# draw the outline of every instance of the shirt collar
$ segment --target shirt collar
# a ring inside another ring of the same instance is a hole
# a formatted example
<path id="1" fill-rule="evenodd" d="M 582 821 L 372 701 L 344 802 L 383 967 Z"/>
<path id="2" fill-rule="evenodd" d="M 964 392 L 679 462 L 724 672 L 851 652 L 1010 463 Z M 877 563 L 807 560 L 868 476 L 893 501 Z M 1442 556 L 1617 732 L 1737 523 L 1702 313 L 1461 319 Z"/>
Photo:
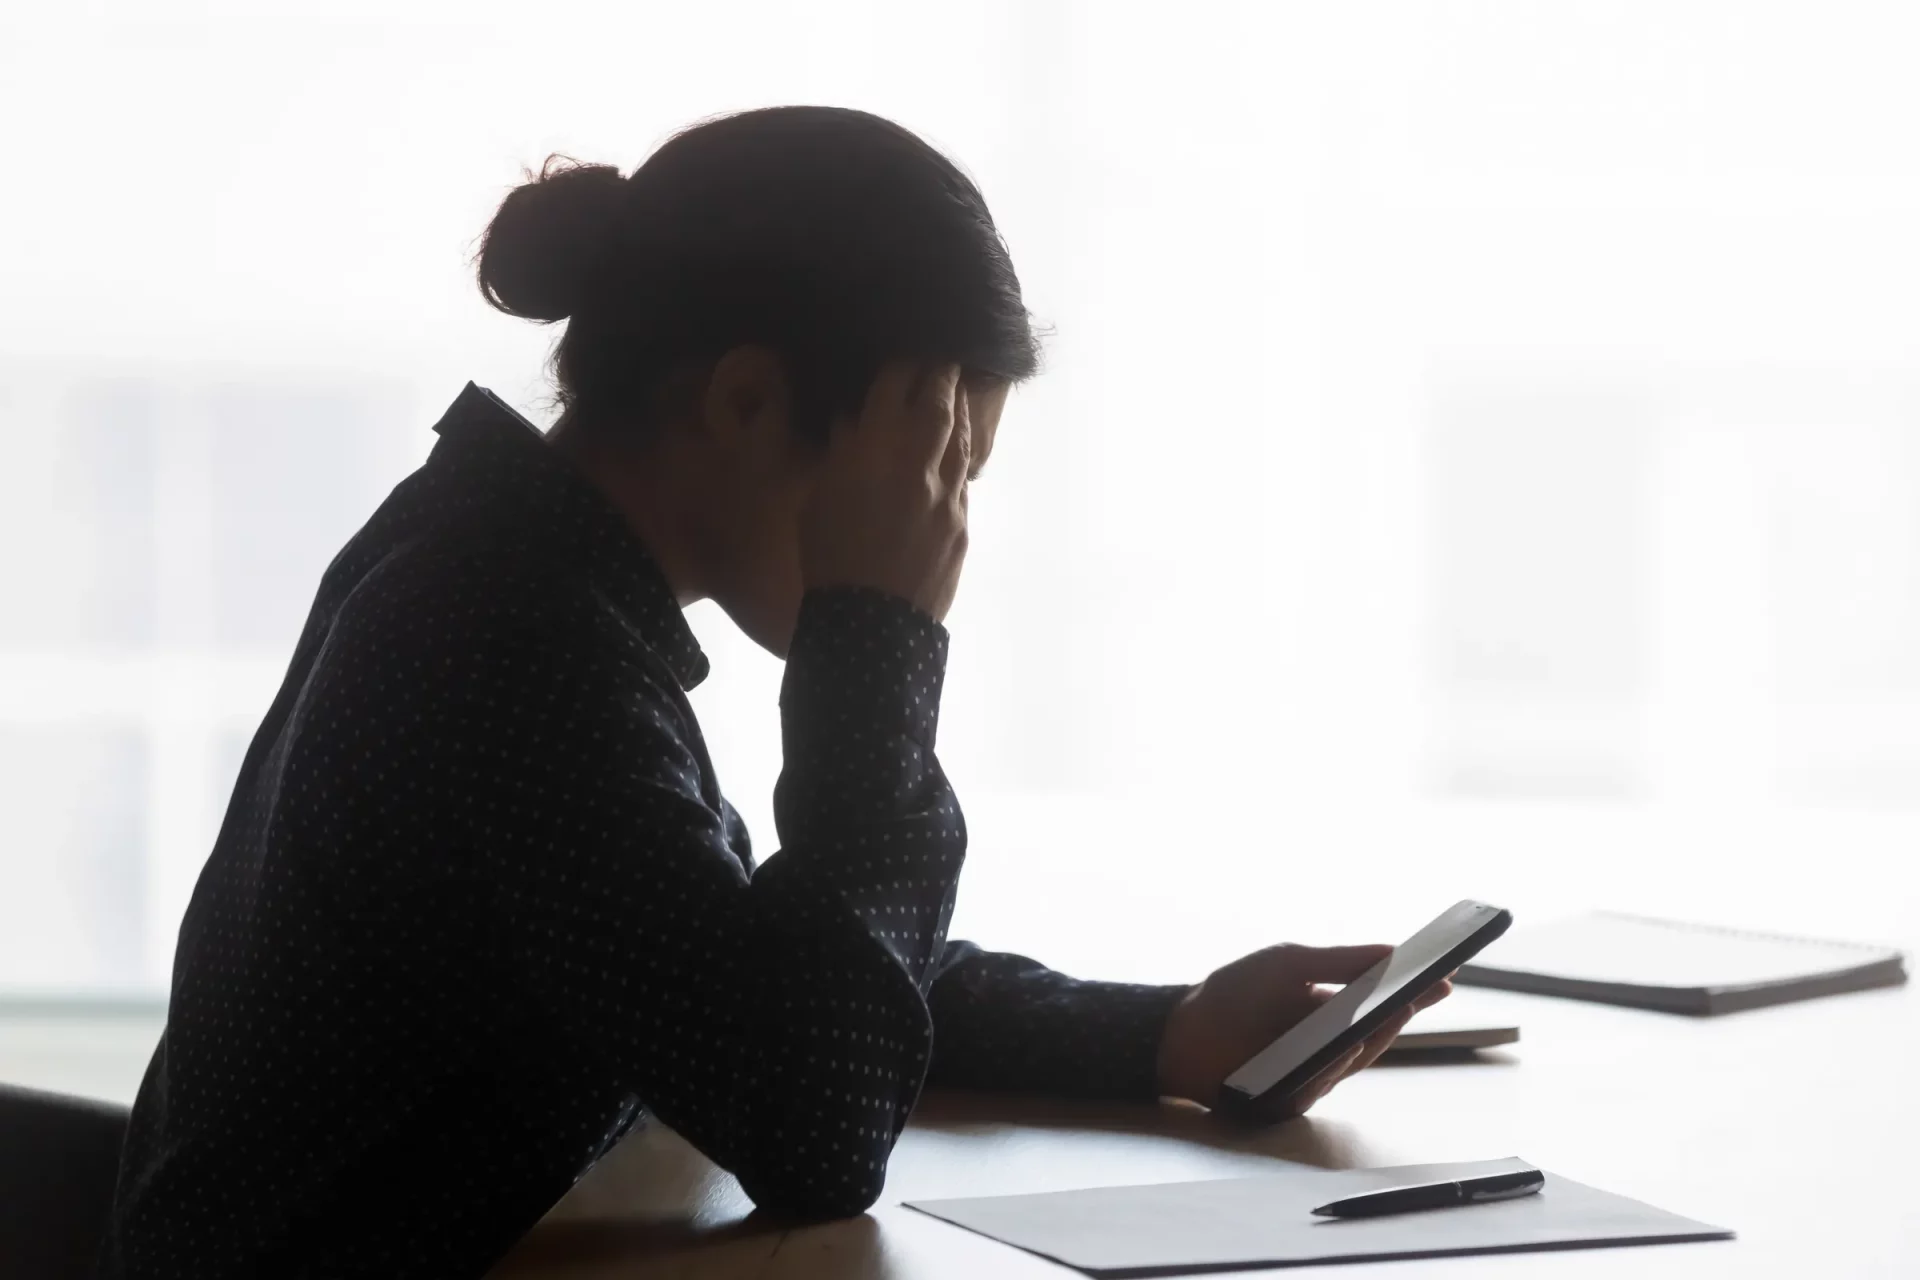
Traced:
<path id="1" fill-rule="evenodd" d="M 469 382 L 433 429 L 442 437 L 429 464 L 449 472 L 491 516 L 514 521 L 579 563 L 671 670 L 681 687 L 690 690 L 705 679 L 710 667 L 661 569 L 614 506 L 570 462 L 546 443 L 539 429 L 491 391 Z"/>

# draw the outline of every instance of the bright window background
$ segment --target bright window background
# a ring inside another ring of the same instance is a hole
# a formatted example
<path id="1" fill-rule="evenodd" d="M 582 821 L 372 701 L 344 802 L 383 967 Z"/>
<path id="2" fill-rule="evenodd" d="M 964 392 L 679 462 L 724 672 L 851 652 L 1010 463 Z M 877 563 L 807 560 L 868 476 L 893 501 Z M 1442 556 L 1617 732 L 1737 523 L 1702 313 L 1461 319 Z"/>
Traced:
<path id="1" fill-rule="evenodd" d="M 518 169 L 556 150 L 631 167 L 676 126 L 721 110 L 795 100 L 859 105 L 900 119 L 961 159 L 988 193 L 1050 340 L 1050 372 L 1016 399 L 976 509 L 941 748 L 975 831 L 962 920 L 984 940 L 1122 976 L 1279 937 L 1394 937 L 1466 892 L 1547 910 L 1595 903 L 1894 939 L 1920 930 L 1920 164 L 1920 15 L 1903 3 L 1077 4 L 1014 0 L 956 8 L 843 1 L 802 5 L 70 4 L 0 17 L 0 244 L 0 992 L 144 994 L 164 990 L 177 920 L 327 559 L 431 444 L 430 423 L 469 377 L 545 419 L 540 366 L 551 334 L 484 309 L 465 258 Z M 778 666 L 700 612 L 717 673 L 697 697 L 727 787 L 770 850 Z M 1139 943 L 1170 932 L 1192 940 L 1148 962 Z"/>

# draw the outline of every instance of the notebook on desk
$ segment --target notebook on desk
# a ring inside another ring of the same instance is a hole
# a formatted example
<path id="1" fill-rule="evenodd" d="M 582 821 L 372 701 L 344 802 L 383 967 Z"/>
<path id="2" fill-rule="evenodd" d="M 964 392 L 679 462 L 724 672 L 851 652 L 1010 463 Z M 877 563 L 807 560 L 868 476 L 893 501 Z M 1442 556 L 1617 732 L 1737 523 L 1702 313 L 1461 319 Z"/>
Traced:
<path id="1" fill-rule="evenodd" d="M 1709 1016 L 1876 987 L 1899 985 L 1907 979 L 1902 954 L 1889 948 L 1683 923 L 1608 912 L 1597 912 L 1531 928 L 1515 928 L 1460 971 L 1459 983 L 1701 1016 Z"/>

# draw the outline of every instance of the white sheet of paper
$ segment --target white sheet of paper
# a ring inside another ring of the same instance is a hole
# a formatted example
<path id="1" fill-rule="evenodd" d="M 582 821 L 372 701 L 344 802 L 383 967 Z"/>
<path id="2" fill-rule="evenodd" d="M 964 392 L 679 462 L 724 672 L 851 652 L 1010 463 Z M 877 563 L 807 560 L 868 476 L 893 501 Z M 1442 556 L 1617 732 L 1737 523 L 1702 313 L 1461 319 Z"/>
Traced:
<path id="1" fill-rule="evenodd" d="M 1515 1200 L 1364 1219 L 1335 1220 L 1312 1217 L 1311 1209 L 1332 1200 L 1406 1182 L 1463 1178 L 1496 1171 L 1503 1161 L 1327 1171 L 1303 1166 L 1255 1178 L 1067 1191 L 1029 1195 L 914 1202 L 908 1207 L 1011 1245 L 1098 1275 L 1343 1262 L 1554 1248 L 1727 1239 L 1734 1233 L 1549 1174 L 1540 1193 Z"/>

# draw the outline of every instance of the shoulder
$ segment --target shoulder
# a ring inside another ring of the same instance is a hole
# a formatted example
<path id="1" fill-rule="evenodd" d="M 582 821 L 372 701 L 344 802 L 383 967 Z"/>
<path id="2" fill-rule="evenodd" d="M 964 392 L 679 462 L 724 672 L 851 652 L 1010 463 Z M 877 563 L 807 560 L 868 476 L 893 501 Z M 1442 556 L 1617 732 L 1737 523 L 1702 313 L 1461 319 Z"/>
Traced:
<path id="1" fill-rule="evenodd" d="M 333 633 L 352 640 L 374 639 L 416 647 L 464 650 L 489 638 L 543 632 L 561 633 L 593 612 L 595 603 L 587 578 L 499 532 L 463 533 L 438 532 L 398 545 L 372 564 L 345 593 L 334 616 Z"/>
<path id="2" fill-rule="evenodd" d="M 395 550 L 362 578 L 343 602 L 294 706 L 281 763 L 287 799 L 295 805 L 343 795 L 357 796 L 363 811 L 436 822 L 451 830 L 476 821 L 496 833 L 576 819 L 580 812 L 627 812 L 641 795 L 699 796 L 698 729 L 675 688 L 655 674 L 658 664 L 585 575 L 513 545 L 434 539 Z"/>
<path id="3" fill-rule="evenodd" d="M 501 531 L 440 532 L 397 546 L 372 565 L 343 596 L 328 632 L 327 657 L 377 661 L 405 658 L 461 669 L 511 656 L 571 659 L 583 675 L 595 668 L 589 656 L 614 657 L 634 640 L 585 572 Z"/>
<path id="4" fill-rule="evenodd" d="M 657 676 L 645 644 L 597 589 L 589 575 L 502 534 L 454 537 L 437 535 L 399 546 L 380 560 L 344 595 L 309 678 L 309 699 L 374 717 L 410 712 L 478 732 L 505 731 L 540 716 L 606 719 L 625 709 L 670 709 L 678 702 Z"/>

